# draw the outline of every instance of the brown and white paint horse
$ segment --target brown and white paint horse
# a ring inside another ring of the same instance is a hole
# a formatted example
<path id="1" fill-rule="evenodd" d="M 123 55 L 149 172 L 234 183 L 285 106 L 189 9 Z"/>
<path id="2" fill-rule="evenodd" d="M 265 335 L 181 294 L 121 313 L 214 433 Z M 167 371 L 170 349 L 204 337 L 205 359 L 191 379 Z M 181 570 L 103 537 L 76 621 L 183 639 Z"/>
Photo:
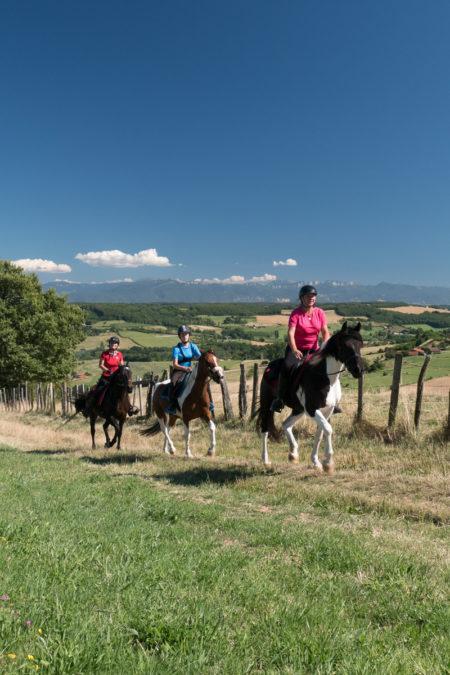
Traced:
<path id="1" fill-rule="evenodd" d="M 199 417 L 208 424 L 210 431 L 210 446 L 207 453 L 208 456 L 214 456 L 216 443 L 215 438 L 215 425 L 211 417 L 210 402 L 208 391 L 208 383 L 211 378 L 218 384 L 223 378 L 223 372 L 212 349 L 202 351 L 198 361 L 194 363 L 189 378 L 178 400 L 179 410 L 173 414 L 165 414 L 170 400 L 161 397 L 161 392 L 169 380 L 157 384 L 153 396 L 153 410 L 159 420 L 151 427 L 140 432 L 143 436 L 152 436 L 162 430 L 164 437 L 163 454 L 175 454 L 175 447 L 170 437 L 170 431 L 179 417 L 182 421 L 184 426 L 185 444 L 185 454 L 189 457 L 193 457 L 189 446 L 190 438 L 189 422 Z"/>
<path id="2" fill-rule="evenodd" d="M 340 375 L 346 367 L 355 379 L 360 377 L 363 371 L 363 365 L 360 352 L 363 343 L 360 333 L 361 323 L 352 328 L 345 322 L 340 330 L 327 340 L 305 365 L 299 365 L 290 378 L 291 388 L 285 402 L 293 411 L 281 424 L 290 445 L 289 461 L 298 462 L 298 445 L 293 434 L 293 428 L 304 412 L 316 422 L 317 428 L 311 460 L 316 471 L 332 471 L 334 464 L 332 442 L 332 428 L 329 420 L 341 397 Z M 280 440 L 280 431 L 274 424 L 274 413 L 269 409 L 276 396 L 276 382 L 270 382 L 270 373 L 279 371 L 283 359 L 277 359 L 269 364 L 261 381 L 260 394 L 260 407 L 258 413 L 258 424 L 262 437 L 262 458 L 265 465 L 270 465 L 267 444 L 269 435 L 276 440 Z M 326 437 L 325 460 L 321 463 L 318 458 L 318 449 L 324 433 Z"/>

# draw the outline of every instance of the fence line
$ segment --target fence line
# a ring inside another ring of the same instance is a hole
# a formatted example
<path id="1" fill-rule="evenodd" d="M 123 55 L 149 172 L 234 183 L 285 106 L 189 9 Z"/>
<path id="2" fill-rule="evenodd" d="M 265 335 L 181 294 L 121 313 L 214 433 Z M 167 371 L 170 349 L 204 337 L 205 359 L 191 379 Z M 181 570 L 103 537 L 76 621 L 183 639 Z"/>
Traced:
<path id="1" fill-rule="evenodd" d="M 85 393 L 88 389 L 84 383 L 71 386 L 64 382 L 58 385 L 51 383 L 32 383 L 26 382 L 10 389 L 0 387 L 0 406 L 5 410 L 28 412 L 33 410 L 50 414 L 60 412 L 64 416 L 72 415 L 75 409 L 74 402 L 78 395 Z M 259 363 L 254 363 L 253 374 L 247 379 L 246 364 L 241 363 L 240 368 L 226 371 L 226 373 L 240 372 L 238 391 L 230 392 L 226 376 L 220 383 L 220 395 L 215 402 L 217 416 L 217 405 L 220 400 L 224 420 L 232 420 L 235 414 L 233 407 L 237 407 L 240 419 L 244 419 L 255 414 L 258 407 L 260 379 L 259 374 Z M 156 384 L 167 378 L 167 369 L 159 376 L 152 372 L 148 378 L 137 377 L 133 384 L 132 403 L 138 407 L 140 416 L 150 417 L 153 413 L 152 406 L 153 393 Z M 389 407 L 388 429 L 394 428 L 401 383 L 403 356 L 399 353 L 395 359 Z M 420 421 L 425 373 L 430 361 L 429 354 L 425 360 L 418 379 L 414 417 L 414 425 L 417 430 Z M 362 376 L 358 383 L 358 398 L 356 419 L 361 419 L 363 414 L 364 381 Z M 252 381 L 250 405 L 248 399 L 248 379 Z M 450 398 L 447 427 L 450 429 Z M 208 388 L 211 400 L 213 399 L 210 382 Z"/>

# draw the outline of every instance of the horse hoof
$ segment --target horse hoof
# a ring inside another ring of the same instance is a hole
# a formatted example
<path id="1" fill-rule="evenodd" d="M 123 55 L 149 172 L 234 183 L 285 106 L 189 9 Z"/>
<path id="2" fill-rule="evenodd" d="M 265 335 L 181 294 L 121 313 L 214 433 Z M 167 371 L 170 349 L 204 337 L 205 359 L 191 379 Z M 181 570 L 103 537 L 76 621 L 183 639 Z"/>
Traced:
<path id="1" fill-rule="evenodd" d="M 324 469 L 322 465 L 320 464 L 313 466 L 313 470 L 318 474 L 322 474 Z"/>
<path id="2" fill-rule="evenodd" d="M 104 446 L 106 448 L 110 448 L 111 446 L 111 444 L 106 442 Z"/>
<path id="3" fill-rule="evenodd" d="M 298 456 L 297 456 L 290 454 L 289 455 L 289 461 L 292 463 L 298 464 L 299 460 Z"/>
<path id="4" fill-rule="evenodd" d="M 323 465 L 323 471 L 324 471 L 328 474 L 333 474 L 335 471 L 334 463 L 326 463 L 326 461 Z"/>
<path id="5" fill-rule="evenodd" d="M 264 461 L 264 466 L 266 467 L 270 467 L 272 466 L 272 462 L 270 461 L 266 461 L 265 463 Z"/>
<path id="6" fill-rule="evenodd" d="M 213 449 L 209 449 L 206 455 L 206 456 L 213 457 L 215 456 L 215 450 Z"/>

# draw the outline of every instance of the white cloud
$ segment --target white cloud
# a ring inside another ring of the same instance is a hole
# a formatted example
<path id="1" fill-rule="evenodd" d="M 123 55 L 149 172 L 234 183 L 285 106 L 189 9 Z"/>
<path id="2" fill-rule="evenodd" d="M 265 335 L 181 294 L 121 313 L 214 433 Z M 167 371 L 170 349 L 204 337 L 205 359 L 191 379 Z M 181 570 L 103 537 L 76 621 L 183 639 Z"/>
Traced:
<path id="1" fill-rule="evenodd" d="M 255 276 L 253 277 L 248 281 L 253 282 L 257 282 L 274 281 L 277 279 L 276 275 L 271 275 L 266 273 L 262 276 Z"/>
<path id="2" fill-rule="evenodd" d="M 72 271 L 71 266 L 64 264 L 58 264 L 50 260 L 36 259 L 18 259 L 20 260 L 11 261 L 13 265 L 23 268 L 27 272 L 40 272 L 42 273 L 47 272 L 52 273 L 57 272 L 68 273 Z"/>
<path id="3" fill-rule="evenodd" d="M 114 250 L 94 252 L 89 252 L 85 254 L 79 253 L 74 257 L 92 266 L 106 266 L 122 268 L 126 267 L 130 267 L 134 268 L 144 266 L 152 266 L 165 267 L 172 266 L 168 258 L 158 255 L 156 249 L 146 249 L 134 254 L 128 254 L 118 250 Z"/>
<path id="4" fill-rule="evenodd" d="M 229 277 L 224 279 L 220 279 L 216 277 L 209 279 L 202 279 L 198 278 L 193 281 L 198 283 L 213 284 L 211 283 L 230 284 L 244 283 L 259 282 L 272 281 L 276 280 L 276 276 L 265 273 L 263 276 L 255 276 L 249 279 L 245 279 L 245 277 L 238 275 L 233 275 Z"/>
<path id="5" fill-rule="evenodd" d="M 54 283 L 58 283 L 75 284 L 80 284 L 83 282 L 77 281 L 72 281 L 72 280 L 56 278 L 56 279 L 53 280 Z"/>
<path id="6" fill-rule="evenodd" d="M 287 258 L 285 261 L 279 260 L 281 261 L 273 261 L 273 266 L 277 267 L 278 266 L 297 266 L 297 264 L 298 264 L 296 260 L 291 258 Z"/>

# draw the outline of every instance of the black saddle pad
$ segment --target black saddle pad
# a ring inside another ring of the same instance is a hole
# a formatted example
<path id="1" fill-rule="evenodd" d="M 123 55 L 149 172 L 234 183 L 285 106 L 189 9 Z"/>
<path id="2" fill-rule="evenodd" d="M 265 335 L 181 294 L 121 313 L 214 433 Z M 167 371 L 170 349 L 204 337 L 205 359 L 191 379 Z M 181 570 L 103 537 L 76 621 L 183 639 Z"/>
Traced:
<path id="1" fill-rule="evenodd" d="M 264 372 L 263 375 L 264 380 L 272 387 L 277 387 L 282 365 L 284 360 L 283 358 L 279 358 L 269 363 Z"/>

